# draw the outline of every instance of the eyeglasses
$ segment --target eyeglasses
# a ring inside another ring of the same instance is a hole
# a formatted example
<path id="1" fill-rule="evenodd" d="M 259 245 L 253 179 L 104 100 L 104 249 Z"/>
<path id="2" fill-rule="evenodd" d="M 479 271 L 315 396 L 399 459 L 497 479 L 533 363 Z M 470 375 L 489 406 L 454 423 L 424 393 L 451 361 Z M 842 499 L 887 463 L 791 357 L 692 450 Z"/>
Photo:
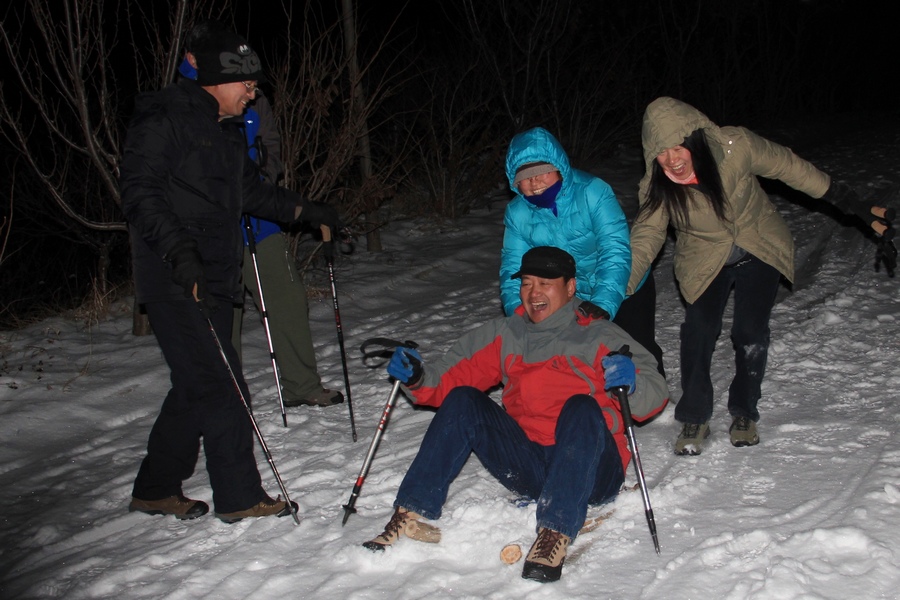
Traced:
<path id="1" fill-rule="evenodd" d="M 253 95 L 257 93 L 261 93 L 258 84 L 254 82 L 253 83 L 243 82 L 242 83 L 245 87 L 250 95 Z"/>

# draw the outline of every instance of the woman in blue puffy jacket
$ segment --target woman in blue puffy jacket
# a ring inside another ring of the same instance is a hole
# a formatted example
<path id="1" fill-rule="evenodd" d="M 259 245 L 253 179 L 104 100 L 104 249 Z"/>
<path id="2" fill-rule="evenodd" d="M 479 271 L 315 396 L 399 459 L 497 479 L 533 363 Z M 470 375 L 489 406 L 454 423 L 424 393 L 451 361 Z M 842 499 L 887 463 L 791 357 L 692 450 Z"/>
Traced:
<path id="1" fill-rule="evenodd" d="M 631 271 L 631 253 L 628 224 L 612 188 L 600 178 L 571 167 L 568 157 L 558 140 L 544 128 L 534 128 L 516 135 L 510 143 L 506 159 L 506 173 L 512 190 L 516 195 L 506 208 L 504 223 L 505 227 L 500 270 L 500 292 L 504 311 L 508 316 L 521 306 L 517 281 L 510 278 L 518 269 L 525 251 L 538 246 L 555 246 L 565 250 L 576 259 L 576 295 L 583 300 L 580 311 L 585 318 L 610 318 L 655 356 L 660 374 L 664 374 L 661 350 L 655 340 L 655 286 L 650 270 L 644 282 L 632 296 L 626 298 L 626 288 Z"/>

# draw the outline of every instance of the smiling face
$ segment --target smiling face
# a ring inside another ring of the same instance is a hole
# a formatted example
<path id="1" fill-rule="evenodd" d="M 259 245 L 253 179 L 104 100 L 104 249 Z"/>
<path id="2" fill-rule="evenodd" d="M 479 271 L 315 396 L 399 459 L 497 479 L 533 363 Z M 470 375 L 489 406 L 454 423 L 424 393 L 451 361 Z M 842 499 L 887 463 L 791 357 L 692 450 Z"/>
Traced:
<path id="1" fill-rule="evenodd" d="M 551 172 L 524 179 L 517 184 L 519 191 L 525 196 L 534 196 L 541 193 L 561 179 L 559 172 L 555 170 Z"/>
<path id="2" fill-rule="evenodd" d="M 669 178 L 676 182 L 689 180 L 694 175 L 694 170 L 691 152 L 683 146 L 679 145 L 667 149 L 657 155 L 656 160 L 663 169 Z"/>
<path id="3" fill-rule="evenodd" d="M 551 279 L 543 278 L 531 275 L 522 275 L 520 287 L 520 298 L 526 313 L 533 323 L 539 323 L 553 314 L 563 306 L 568 303 L 575 294 L 576 282 L 574 278 L 566 280 L 562 277 Z"/>
<path id="4" fill-rule="evenodd" d="M 256 95 L 256 81 L 249 81 L 247 82 L 233 82 L 210 86 L 204 86 L 204 90 L 211 94 L 218 102 L 219 106 L 219 113 L 220 121 L 222 118 L 239 116 L 243 114 L 247 107 L 248 103 L 254 99 Z"/>

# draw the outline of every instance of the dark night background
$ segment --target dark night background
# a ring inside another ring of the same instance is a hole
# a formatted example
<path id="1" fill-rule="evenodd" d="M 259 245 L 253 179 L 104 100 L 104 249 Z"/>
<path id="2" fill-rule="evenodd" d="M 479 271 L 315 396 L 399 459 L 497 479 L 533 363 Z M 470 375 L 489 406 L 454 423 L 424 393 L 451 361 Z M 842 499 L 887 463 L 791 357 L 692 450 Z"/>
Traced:
<path id="1" fill-rule="evenodd" d="M 392 218 L 408 215 L 448 219 L 473 207 L 472 198 L 504 184 L 502 161 L 508 139 L 517 132 L 538 125 L 553 131 L 568 150 L 575 165 L 589 170 L 611 154 L 639 147 L 640 116 L 649 100 L 667 94 L 695 105 L 720 124 L 739 124 L 765 132 L 789 128 L 809 132 L 818 143 L 826 143 L 829 120 L 852 124 L 855 116 L 894 118 L 897 112 L 896 23 L 890 3 L 841 0 L 761 0 L 505 1 L 424 0 L 407 2 L 357 2 L 359 55 L 372 89 L 393 71 L 403 73 L 393 79 L 372 121 L 373 156 L 377 163 L 402 154 L 398 140 L 415 139 L 422 151 L 410 155 L 386 186 L 394 197 L 382 199 Z M 0 326 L 11 326 L 55 308 L 78 306 L 89 291 L 96 273 L 97 239 L 113 248 L 109 279 L 126 294 L 130 277 L 125 234 L 82 231 L 64 217 L 22 165 L 17 146 L 4 139 L 0 157 L 5 167 L 2 214 L 9 216 L 10 194 L 15 194 L 15 216 L 0 273 Z M 297 17 L 289 31 L 280 1 L 236 2 L 231 13 L 236 27 L 258 49 L 268 69 L 282 60 L 288 36 L 302 44 L 303 20 Z M 339 0 L 286 3 L 299 14 L 306 7 L 314 30 L 336 22 L 341 11 Z M 456 205 L 451 208 L 421 193 L 435 169 L 458 175 L 459 185 L 446 193 Z M 123 75 L 117 88 L 120 130 L 124 132 L 137 88 Z M 17 86 L 4 53 L 1 64 L 5 100 L 16 101 Z M 67 193 L 74 197 L 98 193 L 89 171 Z M 116 18 L 129 3 L 110 2 L 105 9 Z M 129 51 L 146 54 L 145 42 L 134 36 Z M 121 220 L 114 203 L 107 202 L 105 219 Z M 18 0 L 5 10 L 4 23 L 26 3 Z M 47 154 L 67 151 L 48 141 Z"/>

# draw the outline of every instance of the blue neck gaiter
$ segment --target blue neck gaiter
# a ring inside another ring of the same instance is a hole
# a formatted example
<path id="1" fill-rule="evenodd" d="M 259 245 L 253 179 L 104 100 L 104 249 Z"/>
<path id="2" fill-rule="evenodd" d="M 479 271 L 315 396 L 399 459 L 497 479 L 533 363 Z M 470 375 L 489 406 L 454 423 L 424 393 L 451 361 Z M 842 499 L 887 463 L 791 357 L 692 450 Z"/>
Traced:
<path id="1" fill-rule="evenodd" d="M 189 61 L 185 58 L 179 66 L 179 71 L 181 75 L 188 79 L 195 80 L 197 79 L 197 72 L 195 68 L 191 65 Z"/>
<path id="2" fill-rule="evenodd" d="M 540 194 L 524 197 L 528 202 L 540 208 L 550 208 L 555 216 L 559 216 L 557 214 L 556 199 L 562 185 L 562 179 L 549 187 Z"/>

